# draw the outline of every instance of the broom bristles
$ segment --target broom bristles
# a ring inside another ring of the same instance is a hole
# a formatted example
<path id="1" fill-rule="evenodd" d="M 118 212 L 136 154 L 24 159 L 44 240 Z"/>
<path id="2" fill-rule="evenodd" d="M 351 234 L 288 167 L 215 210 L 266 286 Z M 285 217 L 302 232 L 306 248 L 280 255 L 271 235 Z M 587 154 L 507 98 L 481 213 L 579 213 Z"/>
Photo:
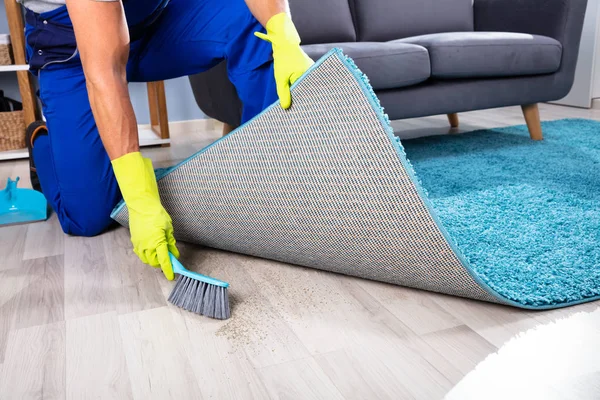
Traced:
<path id="1" fill-rule="evenodd" d="M 230 310 L 228 294 L 228 288 L 210 284 L 183 275 L 179 275 L 178 279 L 168 299 L 168 301 L 177 306 L 194 313 L 217 319 L 228 319 L 230 316 Z"/>

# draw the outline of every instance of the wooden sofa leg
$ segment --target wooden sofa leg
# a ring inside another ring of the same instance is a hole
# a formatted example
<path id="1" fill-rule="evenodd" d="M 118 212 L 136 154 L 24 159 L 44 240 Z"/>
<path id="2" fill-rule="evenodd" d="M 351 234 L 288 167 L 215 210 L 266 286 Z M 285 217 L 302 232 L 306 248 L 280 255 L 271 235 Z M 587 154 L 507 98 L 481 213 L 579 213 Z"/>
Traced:
<path id="1" fill-rule="evenodd" d="M 226 123 L 224 123 L 222 132 L 222 136 L 225 136 L 230 133 L 236 128 L 231 125 Z"/>
<path id="2" fill-rule="evenodd" d="M 523 105 L 522 108 L 525 119 L 527 124 L 531 139 L 536 141 L 543 140 L 543 135 L 542 131 L 540 118 L 538 104 L 532 104 L 528 105 Z"/>
<path id="3" fill-rule="evenodd" d="M 447 114 L 449 122 L 452 128 L 457 128 L 459 125 L 459 118 L 457 113 L 453 113 L 451 114 Z"/>

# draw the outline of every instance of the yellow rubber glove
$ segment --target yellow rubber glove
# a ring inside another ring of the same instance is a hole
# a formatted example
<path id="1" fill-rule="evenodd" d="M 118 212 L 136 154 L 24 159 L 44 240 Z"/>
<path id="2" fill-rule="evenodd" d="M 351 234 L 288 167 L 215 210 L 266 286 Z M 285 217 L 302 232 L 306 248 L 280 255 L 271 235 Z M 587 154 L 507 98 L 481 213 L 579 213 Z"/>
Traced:
<path id="1" fill-rule="evenodd" d="M 173 234 L 172 220 L 161 204 L 155 175 L 151 160 L 143 157 L 140 152 L 133 152 L 112 161 L 113 169 L 129 213 L 129 223 L 131 238 L 135 252 L 141 261 L 156 268 L 160 267 L 168 280 L 174 280 L 173 269 L 169 257 L 169 251 L 176 257 L 180 257 Z"/>
<path id="2" fill-rule="evenodd" d="M 287 109 L 291 106 L 291 99 L 290 86 L 298 80 L 314 63 L 300 47 L 300 38 L 294 25 L 290 17 L 285 13 L 281 13 L 274 16 L 267 22 L 266 26 L 267 34 L 255 32 L 256 36 L 271 43 L 273 48 L 274 69 L 277 91 L 282 108 Z"/>

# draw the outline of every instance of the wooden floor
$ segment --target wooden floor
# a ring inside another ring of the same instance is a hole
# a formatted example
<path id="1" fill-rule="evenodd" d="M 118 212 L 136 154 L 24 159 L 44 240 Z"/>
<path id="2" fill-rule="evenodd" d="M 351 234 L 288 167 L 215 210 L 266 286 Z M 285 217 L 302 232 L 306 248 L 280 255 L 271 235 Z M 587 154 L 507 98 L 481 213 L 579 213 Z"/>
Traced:
<path id="1" fill-rule="evenodd" d="M 141 264 L 131 250 L 127 230 L 118 228 L 92 239 L 64 236 L 54 214 L 48 222 L 0 228 L 0 399 L 336 399 L 600 399 L 600 304 L 594 303 L 548 312 L 532 312 L 398 287 L 184 244 L 179 248 L 188 267 L 230 281 L 234 308 L 230 321 L 213 321 L 181 311 L 165 302 L 172 286 L 158 271 Z M 461 128 L 451 131 L 445 116 L 393 123 L 402 137 L 449 133 L 524 123 L 520 108 L 460 114 Z M 191 130 L 174 129 L 173 147 L 146 150 L 158 166 L 167 166 L 190 155 L 220 136 L 220 126 L 210 122 Z M 600 112 L 547 105 L 540 108 L 543 120 L 572 117 L 600 119 Z M 0 162 L 0 182 L 18 174 L 27 182 L 25 162 Z"/>

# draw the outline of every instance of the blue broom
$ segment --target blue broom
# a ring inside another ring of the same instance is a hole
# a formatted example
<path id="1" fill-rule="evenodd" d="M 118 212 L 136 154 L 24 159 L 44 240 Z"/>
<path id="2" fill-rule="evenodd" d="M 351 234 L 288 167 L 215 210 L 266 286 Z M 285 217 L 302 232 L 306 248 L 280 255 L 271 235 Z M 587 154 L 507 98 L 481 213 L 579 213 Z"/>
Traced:
<path id="1" fill-rule="evenodd" d="M 174 273 L 179 275 L 177 282 L 170 295 L 168 301 L 177 306 L 194 313 L 212 318 L 224 320 L 230 318 L 230 309 L 228 293 L 229 284 L 225 282 L 203 275 L 187 270 L 170 252 L 170 258 L 173 268 Z"/>

